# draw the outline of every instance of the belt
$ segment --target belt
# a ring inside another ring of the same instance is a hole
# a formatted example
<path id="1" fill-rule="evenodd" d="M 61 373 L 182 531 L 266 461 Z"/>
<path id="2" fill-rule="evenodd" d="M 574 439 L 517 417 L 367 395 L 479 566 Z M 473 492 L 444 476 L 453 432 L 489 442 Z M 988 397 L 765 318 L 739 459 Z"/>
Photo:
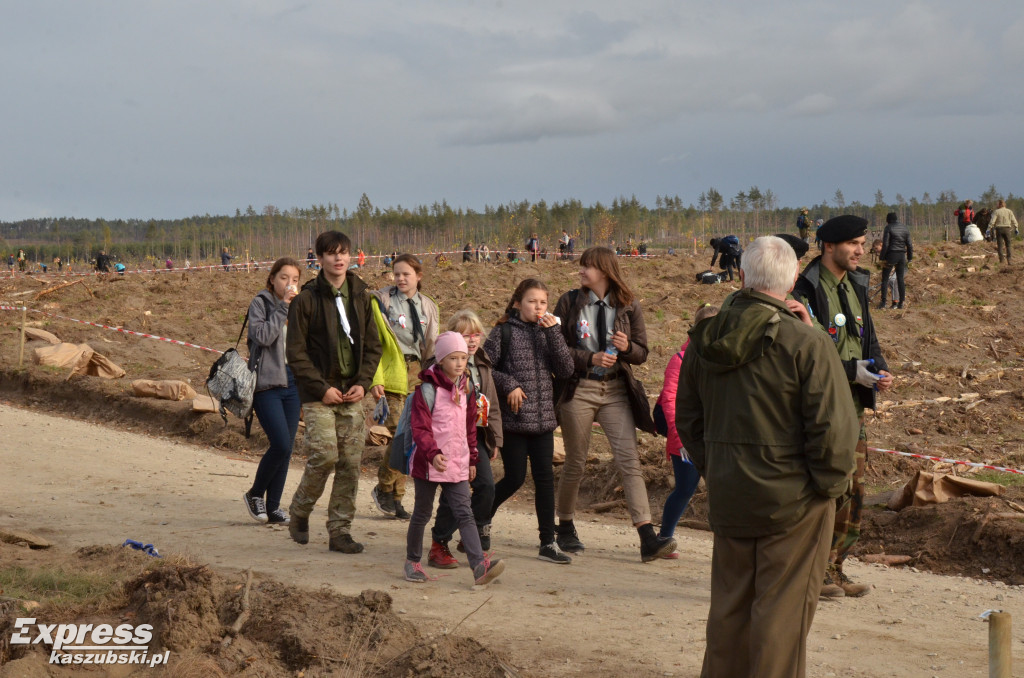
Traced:
<path id="1" fill-rule="evenodd" d="M 599 382 L 608 382 L 619 378 L 621 375 L 621 371 L 616 371 L 611 373 L 607 373 L 603 375 L 596 375 L 589 373 L 583 376 L 585 379 Z"/>

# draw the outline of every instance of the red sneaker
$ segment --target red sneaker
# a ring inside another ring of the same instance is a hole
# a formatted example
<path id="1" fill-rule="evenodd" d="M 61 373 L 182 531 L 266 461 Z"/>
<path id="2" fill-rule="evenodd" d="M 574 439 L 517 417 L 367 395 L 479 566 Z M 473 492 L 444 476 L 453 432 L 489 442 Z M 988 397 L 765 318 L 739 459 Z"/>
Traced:
<path id="1" fill-rule="evenodd" d="M 432 542 L 428 557 L 428 564 L 433 567 L 441 569 L 453 569 L 458 567 L 458 560 L 453 556 L 448 547 L 447 543 Z"/>

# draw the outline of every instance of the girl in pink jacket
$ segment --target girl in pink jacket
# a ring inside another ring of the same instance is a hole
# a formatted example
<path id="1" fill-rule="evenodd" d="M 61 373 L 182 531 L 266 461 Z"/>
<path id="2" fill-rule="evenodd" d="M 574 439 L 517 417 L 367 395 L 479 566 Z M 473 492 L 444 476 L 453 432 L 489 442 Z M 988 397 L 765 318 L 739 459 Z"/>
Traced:
<path id="1" fill-rule="evenodd" d="M 471 505 L 470 483 L 475 477 L 478 458 L 476 430 L 476 400 L 471 383 L 467 376 L 468 350 L 465 340 L 460 333 L 448 331 L 438 336 L 435 345 L 435 364 L 420 373 L 421 385 L 417 387 L 412 402 L 410 421 L 415 448 L 410 459 L 410 476 L 414 479 L 415 503 L 407 535 L 407 558 L 404 568 L 404 579 L 418 583 L 425 582 L 428 578 L 421 564 L 424 530 L 432 516 L 436 491 L 439 486 L 459 526 L 460 536 L 473 572 L 475 583 L 481 585 L 492 581 L 504 570 L 504 563 L 500 560 L 491 561 L 483 551 Z M 434 393 L 432 398 L 424 396 L 424 386 Z"/>
<path id="2" fill-rule="evenodd" d="M 665 371 L 663 387 L 657 402 L 662 407 L 667 425 L 666 454 L 672 463 L 675 482 L 674 490 L 666 499 L 663 511 L 660 533 L 662 537 L 673 537 L 675 528 L 686 509 L 699 481 L 699 473 L 689 459 L 681 442 L 675 426 L 675 403 L 682 362 L 689 340 L 687 340 L 676 354 L 670 360 Z M 706 303 L 695 313 L 693 325 L 718 314 L 719 308 Z M 670 559 L 677 559 L 679 555 L 678 550 L 663 556 Z"/>

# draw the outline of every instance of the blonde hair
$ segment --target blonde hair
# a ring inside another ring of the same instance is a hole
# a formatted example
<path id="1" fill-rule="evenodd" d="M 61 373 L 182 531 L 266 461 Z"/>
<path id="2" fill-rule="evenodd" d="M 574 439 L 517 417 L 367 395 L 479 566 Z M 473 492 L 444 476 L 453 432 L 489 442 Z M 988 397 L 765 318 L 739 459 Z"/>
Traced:
<path id="1" fill-rule="evenodd" d="M 461 309 L 451 316 L 447 324 L 447 329 L 462 334 L 468 332 L 482 334 L 484 330 L 482 322 L 476 313 L 470 309 Z"/>

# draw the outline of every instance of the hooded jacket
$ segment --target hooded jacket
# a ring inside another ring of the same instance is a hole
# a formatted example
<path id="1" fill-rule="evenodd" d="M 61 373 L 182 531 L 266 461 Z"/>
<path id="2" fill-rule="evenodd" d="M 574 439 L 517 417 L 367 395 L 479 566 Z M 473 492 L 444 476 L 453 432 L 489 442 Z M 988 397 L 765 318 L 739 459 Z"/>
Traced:
<path id="1" fill-rule="evenodd" d="M 874 359 L 875 369 L 888 371 L 888 366 L 881 352 L 871 317 L 868 296 L 870 273 L 864 269 L 859 268 L 854 271 L 847 272 L 846 276 L 859 300 L 862 312 L 863 330 L 861 338 L 862 354 L 860 359 Z M 820 277 L 821 256 L 819 255 L 809 264 L 798 278 L 792 293 L 795 299 L 807 305 L 815 319 L 827 319 L 833 317 L 833 312 L 829 308 L 825 293 L 821 286 Z M 861 407 L 875 409 L 875 389 L 862 386 L 854 382 L 857 371 L 856 359 L 841 361 L 854 396 L 859 402 Z"/>
<path id="2" fill-rule="evenodd" d="M 499 406 L 499 401 L 493 377 L 493 368 L 485 350 L 480 346 L 472 358 L 480 375 L 481 384 L 479 390 L 487 399 L 490 409 L 486 428 L 484 428 L 484 442 L 491 453 L 503 447 L 503 437 L 502 418 Z M 428 368 L 435 364 L 434 356 L 430 356 L 424 363 L 424 369 Z M 479 443 L 479 430 L 478 432 L 478 447 Z"/>
<path id="3" fill-rule="evenodd" d="M 292 299 L 288 313 L 287 356 L 303 403 L 321 401 L 329 388 L 334 387 L 344 392 L 358 384 L 368 393 L 382 353 L 382 349 L 373 316 L 366 284 L 352 271 L 346 273 L 354 316 L 349 317 L 353 343 L 353 358 L 356 365 L 356 374 L 348 379 L 339 379 L 337 344 L 340 331 L 340 319 L 330 284 L 322 271 L 316 277 L 304 284 L 298 295 Z"/>
<path id="4" fill-rule="evenodd" d="M 676 427 L 683 445 L 709 488 L 709 523 L 717 535 L 740 538 L 754 538 L 781 532 L 801 520 L 812 501 L 840 496 L 848 489 L 854 465 L 859 426 L 839 356 L 827 335 L 802 323 L 781 301 L 746 288 L 727 297 L 719 314 L 698 324 L 690 332 L 690 342 L 683 359 L 676 400 Z"/>
<path id="5" fill-rule="evenodd" d="M 478 465 L 478 456 L 476 430 L 476 395 L 467 376 L 460 377 L 458 388 L 439 366 L 435 365 L 421 371 L 419 375 L 420 382 L 432 384 L 435 388 L 434 406 L 430 410 L 418 386 L 414 393 L 410 421 L 415 447 L 410 463 L 410 476 L 434 482 L 460 482 L 469 480 L 469 467 Z M 447 469 L 439 471 L 431 464 L 438 454 L 445 454 Z"/>

